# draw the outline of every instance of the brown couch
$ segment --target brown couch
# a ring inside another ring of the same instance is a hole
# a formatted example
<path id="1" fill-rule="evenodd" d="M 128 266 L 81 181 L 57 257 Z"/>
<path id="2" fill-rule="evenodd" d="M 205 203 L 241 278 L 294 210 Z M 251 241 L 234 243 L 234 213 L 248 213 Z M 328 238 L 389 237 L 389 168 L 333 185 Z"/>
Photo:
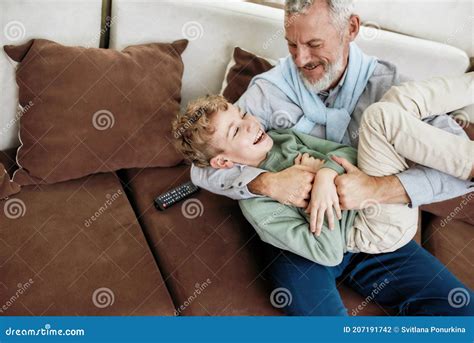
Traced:
<path id="1" fill-rule="evenodd" d="M 272 306 L 269 299 L 272 288 L 265 275 L 267 267 L 262 259 L 262 244 L 251 227 L 242 216 L 235 201 L 202 190 L 194 196 L 202 205 L 194 219 L 183 216 L 181 203 L 163 212 L 157 211 L 153 205 L 154 196 L 189 179 L 189 166 L 181 165 L 173 168 L 155 168 L 124 170 L 117 173 L 96 174 L 76 180 L 49 185 L 23 187 L 22 191 L 9 199 L 16 199 L 21 209 L 12 216 L 4 215 L 5 200 L 1 201 L 0 226 L 0 315 L 282 315 L 282 311 Z M 471 273 L 474 254 L 472 247 L 472 225 L 454 219 L 445 224 L 440 224 L 443 218 L 425 215 L 417 240 L 469 286 L 474 288 L 474 279 Z M 342 284 L 339 288 L 349 313 L 364 301 L 362 297 Z M 384 315 L 393 313 L 370 301 L 357 315 Z M 11 175 L 15 168 L 14 151 L 0 153 L 0 161 Z"/>

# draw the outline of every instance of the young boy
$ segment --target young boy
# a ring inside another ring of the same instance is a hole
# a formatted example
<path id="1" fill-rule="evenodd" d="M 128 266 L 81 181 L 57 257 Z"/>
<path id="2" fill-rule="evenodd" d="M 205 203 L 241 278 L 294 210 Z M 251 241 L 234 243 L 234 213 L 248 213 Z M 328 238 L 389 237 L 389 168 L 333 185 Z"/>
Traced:
<path id="1" fill-rule="evenodd" d="M 210 166 L 214 168 L 231 168 L 235 162 L 277 172 L 297 163 L 315 173 L 312 196 L 316 198 L 318 206 L 318 221 L 322 221 L 326 212 L 327 219 L 319 236 L 309 231 L 309 216 L 303 209 L 281 204 L 269 197 L 260 197 L 239 201 L 244 215 L 253 226 L 263 241 L 300 255 L 320 264 L 331 266 L 338 265 L 346 251 L 373 253 L 391 252 L 408 243 L 416 233 L 419 209 L 400 204 L 380 204 L 368 201 L 368 206 L 360 211 L 340 211 L 334 179 L 338 175 L 344 173 L 344 169 L 333 160 L 333 156 L 345 158 L 354 165 L 358 159 L 358 167 L 368 175 L 381 176 L 397 174 L 408 168 L 408 160 L 439 170 L 459 178 L 468 179 L 474 176 L 474 142 L 451 134 L 422 122 L 423 117 L 449 112 L 474 103 L 474 72 L 457 77 L 437 78 L 422 82 L 409 82 L 390 89 L 379 102 L 367 107 L 361 122 L 358 150 L 336 143 L 286 129 L 264 132 L 258 120 L 249 113 L 244 113 L 220 96 L 210 96 L 199 99 L 189 104 L 185 113 L 179 114 L 173 123 L 177 149 L 190 161 L 199 166 Z M 292 199 L 292 190 L 288 190 L 288 200 Z M 334 210 L 338 220 L 334 220 Z"/>

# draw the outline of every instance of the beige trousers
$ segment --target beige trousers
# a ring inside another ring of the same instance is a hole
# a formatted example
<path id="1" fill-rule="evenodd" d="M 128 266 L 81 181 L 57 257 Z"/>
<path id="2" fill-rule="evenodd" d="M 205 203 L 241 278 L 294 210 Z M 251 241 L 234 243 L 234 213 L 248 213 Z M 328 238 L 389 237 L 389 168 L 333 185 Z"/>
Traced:
<path id="1" fill-rule="evenodd" d="M 442 130 L 421 121 L 426 116 L 447 113 L 474 103 L 474 72 L 462 76 L 437 78 L 421 82 L 408 82 L 390 89 L 380 101 L 368 107 L 364 112 L 360 128 L 358 152 L 358 167 L 368 175 L 377 177 L 398 174 L 408 168 L 407 160 L 438 170 L 462 179 L 468 179 L 474 160 L 474 142 Z M 381 204 L 368 199 L 356 217 L 353 228 L 347 232 L 347 249 L 353 252 L 380 253 L 393 251 L 407 244 L 416 233 L 418 221 L 418 208 L 413 208 L 400 204 Z"/>

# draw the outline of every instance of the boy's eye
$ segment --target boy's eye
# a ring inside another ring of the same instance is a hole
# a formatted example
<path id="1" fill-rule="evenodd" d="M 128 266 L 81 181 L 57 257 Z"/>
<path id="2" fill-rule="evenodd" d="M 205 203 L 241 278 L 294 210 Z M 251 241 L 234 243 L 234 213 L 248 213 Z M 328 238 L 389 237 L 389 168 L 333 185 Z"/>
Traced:
<path id="1" fill-rule="evenodd" d="M 234 138 L 236 136 L 239 130 L 239 128 L 236 128 L 235 132 L 233 136 Z"/>
<path id="2" fill-rule="evenodd" d="M 242 115 L 242 119 L 246 117 L 245 116 L 247 115 L 247 112 L 246 112 Z"/>

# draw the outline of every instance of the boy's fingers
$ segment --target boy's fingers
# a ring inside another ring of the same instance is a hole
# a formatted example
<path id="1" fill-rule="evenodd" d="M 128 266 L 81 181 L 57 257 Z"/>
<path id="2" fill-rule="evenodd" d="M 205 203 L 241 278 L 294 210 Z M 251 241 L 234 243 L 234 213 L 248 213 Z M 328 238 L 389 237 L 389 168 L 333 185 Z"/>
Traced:
<path id="1" fill-rule="evenodd" d="M 294 164 L 300 164 L 301 160 L 301 153 L 298 153 L 297 157 L 294 159 Z"/>
<path id="2" fill-rule="evenodd" d="M 310 215 L 310 229 L 312 233 L 316 233 L 316 225 L 318 210 L 317 208 L 313 208 Z"/>
<path id="3" fill-rule="evenodd" d="M 324 214 L 325 216 L 326 209 L 322 208 L 324 209 L 319 209 L 318 212 L 316 228 L 316 232 L 317 236 L 319 236 L 321 232 L 322 227 L 324 220 Z"/>
<path id="4" fill-rule="evenodd" d="M 329 208 L 326 213 L 328 221 L 328 226 L 330 230 L 334 230 L 334 217 L 333 213 L 332 208 Z"/>
<path id="5" fill-rule="evenodd" d="M 334 205 L 336 213 L 338 220 L 341 220 L 342 218 L 342 212 L 340 206 L 341 205 L 337 202 L 335 202 L 335 205 Z"/>

